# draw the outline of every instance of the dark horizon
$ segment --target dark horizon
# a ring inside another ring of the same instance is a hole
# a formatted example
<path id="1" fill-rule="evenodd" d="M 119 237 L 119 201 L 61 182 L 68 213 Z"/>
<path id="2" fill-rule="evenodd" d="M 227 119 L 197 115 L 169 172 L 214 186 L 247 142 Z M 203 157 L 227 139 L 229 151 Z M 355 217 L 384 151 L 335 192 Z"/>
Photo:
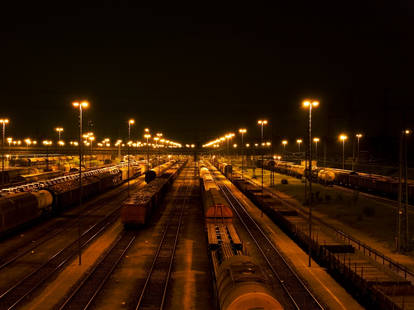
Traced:
<path id="1" fill-rule="evenodd" d="M 384 2 L 343 6 L 325 5 L 262 7 L 257 6 L 219 7 L 165 7 L 137 7 L 125 1 L 117 4 L 108 1 L 103 4 L 75 2 L 65 6 L 61 4 L 31 4 L 25 7 L 9 7 L 2 23 L 4 64 L 1 85 L 2 116 L 9 118 L 8 134 L 21 137 L 35 135 L 54 138 L 53 127 L 64 126 L 64 136 L 76 137 L 77 127 L 76 113 L 70 105 L 73 100 L 87 98 L 92 106 L 85 113 L 85 125 L 91 120 L 97 136 L 125 137 L 127 133 L 127 120 L 132 117 L 137 123 L 132 132 L 141 138 L 143 128 L 149 127 L 183 143 L 203 143 L 227 132 L 247 126 L 249 135 L 258 135 L 257 118 L 268 118 L 273 135 L 294 138 L 305 135 L 306 113 L 301 107 L 301 101 L 308 97 L 317 99 L 322 103 L 314 113 L 313 131 L 317 135 L 334 137 L 342 132 L 350 134 L 360 131 L 374 140 L 393 139 L 402 127 L 414 127 L 414 107 L 411 100 L 413 42 L 409 38 L 414 25 L 412 5 L 407 1 L 396 4 Z"/>

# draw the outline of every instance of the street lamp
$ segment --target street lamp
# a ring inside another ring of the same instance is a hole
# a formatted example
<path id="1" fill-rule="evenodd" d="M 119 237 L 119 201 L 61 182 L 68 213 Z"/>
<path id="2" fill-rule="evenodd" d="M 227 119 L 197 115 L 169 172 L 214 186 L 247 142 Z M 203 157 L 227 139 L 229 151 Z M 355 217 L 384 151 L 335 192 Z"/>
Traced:
<path id="1" fill-rule="evenodd" d="M 61 139 L 61 132 L 62 132 L 65 130 L 61 127 L 56 127 L 55 130 L 58 134 L 58 141 L 62 140 Z"/>
<path id="2" fill-rule="evenodd" d="M 44 140 L 42 144 L 46 146 L 46 171 L 49 171 L 49 163 L 48 159 L 49 155 L 49 146 L 52 145 L 52 141 L 48 140 Z"/>
<path id="3" fill-rule="evenodd" d="M 244 162 L 243 145 L 244 145 L 243 142 L 244 134 L 248 131 L 244 128 L 241 128 L 240 127 L 239 132 L 241 135 L 241 143 L 242 151 L 241 149 L 242 155 L 242 181 L 243 179 L 244 166 Z"/>
<path id="4" fill-rule="evenodd" d="M 261 190 L 263 195 L 263 190 L 264 172 L 264 149 L 262 150 L 261 163 L 261 168 L 262 172 L 261 179 L 262 186 Z M 263 146 L 263 127 L 268 124 L 268 121 L 266 120 L 258 120 L 258 125 L 262 126 L 261 127 L 261 143 Z"/>
<path id="5" fill-rule="evenodd" d="M 160 174 L 160 168 L 159 163 L 160 151 L 158 143 L 159 140 L 161 143 L 161 139 L 163 135 L 162 133 L 156 133 L 156 137 L 154 139 L 156 142 L 157 161 L 158 171 L 159 176 Z"/>
<path id="6" fill-rule="evenodd" d="M 147 139 L 151 138 L 151 135 L 149 133 L 145 133 L 147 134 L 144 134 L 144 138 L 146 138 L 147 142 L 146 141 L 147 147 L 147 171 L 149 171 L 149 140 Z M 147 129 L 144 131 L 148 132 Z"/>
<path id="7" fill-rule="evenodd" d="M 345 148 L 345 142 L 348 138 L 347 135 L 343 134 L 342 133 L 339 137 L 339 139 L 342 143 L 343 154 L 342 159 L 342 169 L 344 169 L 345 159 L 345 154 L 344 156 Z"/>
<path id="8" fill-rule="evenodd" d="M 72 104 L 74 108 L 79 109 L 79 137 L 78 141 L 79 151 L 79 201 L 80 209 L 82 206 L 82 176 L 81 172 L 82 168 L 82 121 L 83 108 L 84 109 L 88 108 L 89 104 L 86 100 L 81 102 L 73 102 Z M 78 223 L 78 240 L 79 262 L 78 260 L 80 266 L 81 264 L 81 235 L 80 218 L 79 216 Z"/>
<path id="9" fill-rule="evenodd" d="M 130 155 L 129 157 L 130 142 L 129 144 L 130 138 L 131 126 L 135 124 L 135 120 L 134 119 L 130 119 L 128 122 L 128 142 L 127 151 L 128 167 L 128 171 L 127 175 L 128 179 L 127 184 L 128 182 L 128 198 L 130 195 Z"/>
<path id="10" fill-rule="evenodd" d="M 299 152 L 300 152 L 301 146 L 302 141 L 303 143 L 302 139 L 297 139 L 296 141 L 298 145 Z"/>
<path id="11" fill-rule="evenodd" d="M 90 159 L 89 163 L 90 165 L 90 169 L 92 166 L 92 162 L 93 146 L 93 142 L 95 139 L 96 138 L 92 135 L 94 134 L 90 135 L 89 134 L 88 138 L 90 145 Z"/>
<path id="12" fill-rule="evenodd" d="M 226 136 L 225 134 L 225 138 L 227 143 L 227 155 L 229 156 L 230 153 L 229 148 L 229 141 L 231 137 L 231 134 L 227 134 Z"/>
<path id="13" fill-rule="evenodd" d="M 408 137 L 412 134 L 412 130 L 408 129 L 402 129 L 400 136 L 399 166 L 399 178 L 398 201 L 398 235 L 397 250 L 400 251 L 401 241 L 401 217 L 404 213 L 405 233 L 404 231 L 405 241 L 405 245 L 406 249 L 409 249 L 409 232 L 408 203 L 408 178 L 407 143 Z M 401 207 L 404 201 L 404 209 Z M 405 193 L 405 195 L 402 194 Z"/>
<path id="14" fill-rule="evenodd" d="M 2 124 L 2 186 L 4 186 L 5 175 L 4 170 L 4 158 L 5 152 L 4 148 L 5 136 L 5 127 L 9 122 L 9 120 L 7 119 L 0 119 L 0 124 Z"/>
<path id="15" fill-rule="evenodd" d="M 302 104 L 304 108 L 308 108 L 308 154 L 309 158 L 308 175 L 307 175 L 309 182 L 309 202 L 308 200 L 309 208 L 309 257 L 308 264 L 311 268 L 311 251 L 312 229 L 312 134 L 312 108 L 315 108 L 319 106 L 319 101 L 314 100 L 310 101 L 311 100 L 305 100 Z M 306 155 L 305 157 L 305 172 L 306 170 Z M 305 180 L 305 190 L 306 188 L 306 178 Z M 300 147 L 300 142 L 299 145 Z"/>
<path id="16" fill-rule="evenodd" d="M 285 153 L 286 146 L 288 143 L 288 141 L 287 140 L 283 140 L 282 142 L 283 148 L 283 152 Z"/>
<path id="17" fill-rule="evenodd" d="M 160 138 L 157 136 L 155 137 L 154 138 L 155 143 L 155 147 L 157 154 L 157 166 L 159 166 L 159 160 L 158 147 L 158 142 Z M 160 170 L 159 170 L 158 174 L 160 174 Z M 161 169 L 159 167 L 157 168 Z"/>
<path id="18" fill-rule="evenodd" d="M 360 147 L 360 140 L 363 136 L 363 134 L 359 133 L 358 133 L 355 135 L 357 139 L 357 162 L 359 162 L 359 158 L 360 150 L 359 145 Z"/>
<path id="19" fill-rule="evenodd" d="M 26 143 L 27 149 L 29 149 L 29 147 L 32 143 L 31 139 L 29 138 L 27 138 L 23 141 Z"/>
<path id="20" fill-rule="evenodd" d="M 314 140 L 313 141 L 315 144 L 315 149 L 316 159 L 316 163 L 318 160 L 318 144 L 320 141 L 321 140 L 317 137 L 316 137 L 312 139 Z"/>

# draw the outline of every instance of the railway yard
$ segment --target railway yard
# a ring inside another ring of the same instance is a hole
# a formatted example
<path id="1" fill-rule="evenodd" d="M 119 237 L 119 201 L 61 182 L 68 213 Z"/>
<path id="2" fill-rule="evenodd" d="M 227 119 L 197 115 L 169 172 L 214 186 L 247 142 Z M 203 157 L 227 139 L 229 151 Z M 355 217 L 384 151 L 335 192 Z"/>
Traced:
<path id="1" fill-rule="evenodd" d="M 93 169 L 82 173 L 83 190 L 79 192 L 77 176 L 59 177 L 28 186 L 23 184 L 2 191 L 2 238 L 0 242 L 0 309 L 328 309 L 414 309 L 414 258 L 391 251 L 390 245 L 344 221 L 325 213 L 323 208 L 315 209 L 312 224 L 312 235 L 309 235 L 308 208 L 299 191 L 282 189 L 282 179 L 302 187 L 300 179 L 275 172 L 264 171 L 264 187 L 262 192 L 259 170 L 245 169 L 242 177 L 240 163 L 226 164 L 224 160 L 206 156 L 196 161 L 190 155 L 163 159 L 147 173 L 144 165 L 135 161 L 125 170 L 125 164 Z M 392 211 L 396 204 L 383 197 L 361 192 L 362 197 L 385 205 Z M 341 193 L 347 198 L 347 190 L 334 185 L 325 190 Z M 8 206 L 12 203 L 20 206 L 17 211 Z M 77 204 L 80 194 L 84 202 L 81 206 Z M 13 222 L 13 216 L 21 219 Z M 32 207 L 37 200 L 37 208 Z"/>
<path id="2" fill-rule="evenodd" d="M 258 2 L 216 3 L 195 1 L 189 3 L 149 1 L 27 1 L 7 1 L 3 7 L 3 56 L 0 125 L 0 310 L 332 310 L 414 310 L 414 119 L 412 57 L 413 1 L 335 2 Z"/>

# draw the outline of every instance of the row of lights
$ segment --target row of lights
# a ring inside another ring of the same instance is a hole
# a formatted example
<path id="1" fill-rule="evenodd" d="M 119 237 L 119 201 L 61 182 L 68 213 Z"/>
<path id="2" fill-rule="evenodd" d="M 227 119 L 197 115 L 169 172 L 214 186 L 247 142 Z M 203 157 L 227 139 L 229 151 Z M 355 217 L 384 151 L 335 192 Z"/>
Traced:
<path id="1" fill-rule="evenodd" d="M 163 135 L 158 133 L 158 136 L 154 137 L 155 144 L 147 143 L 153 147 L 182 147 L 182 145 L 173 141 L 165 139 L 160 139 L 159 135 Z M 92 131 L 87 133 L 83 134 L 83 142 L 85 146 L 90 146 L 96 139 Z M 7 142 L 9 145 L 20 146 L 23 142 L 20 140 L 15 140 L 11 137 L 7 137 Z M 96 144 L 100 147 L 109 147 L 111 146 L 109 138 L 105 138 L 103 141 Z M 33 146 L 37 145 L 37 141 L 30 138 L 27 138 L 22 141 L 28 146 Z M 134 147 L 140 147 L 148 144 L 142 143 L 138 140 L 135 144 L 133 141 L 128 141 L 127 144 Z M 58 146 L 64 146 L 66 141 L 60 140 L 60 136 L 57 142 Z M 71 141 L 68 143 L 72 146 L 77 146 L 79 145 L 78 141 Z M 194 148 L 196 146 L 193 144 L 186 144 L 186 147 Z M 50 144 L 48 142 L 47 144 L 43 143 L 43 145 L 52 145 L 54 143 L 49 140 L 44 140 L 50 142 Z M 59 127 L 57 128 L 62 129 L 57 132 L 62 132 L 64 128 Z M 118 146 L 119 142 L 114 145 Z M 161 144 L 158 144 L 158 140 Z M 123 143 L 122 146 L 126 146 Z M 117 140 L 122 141 L 123 140 Z"/>

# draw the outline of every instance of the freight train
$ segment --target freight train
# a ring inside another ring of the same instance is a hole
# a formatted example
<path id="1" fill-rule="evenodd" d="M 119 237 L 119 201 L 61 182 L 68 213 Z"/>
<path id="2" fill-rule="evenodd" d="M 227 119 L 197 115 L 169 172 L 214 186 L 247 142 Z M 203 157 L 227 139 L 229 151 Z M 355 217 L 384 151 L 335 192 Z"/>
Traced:
<path id="1" fill-rule="evenodd" d="M 25 158 L 21 157 L 17 158 L 10 158 L 10 166 L 25 167 L 44 168 L 46 165 L 46 163 L 51 166 L 59 163 L 63 164 L 64 163 L 72 163 L 76 157 L 72 156 L 49 156 L 47 157 L 44 156 L 40 157 L 35 157 Z M 96 155 L 83 155 L 83 159 L 86 161 L 98 159 Z"/>
<path id="2" fill-rule="evenodd" d="M 399 183 L 398 178 L 366 173 L 340 169 L 323 167 L 312 167 L 312 178 L 313 182 L 319 183 L 327 186 L 336 185 L 358 190 L 365 192 L 383 196 L 393 199 L 397 199 L 399 190 Z M 272 160 L 265 160 L 263 165 L 264 169 L 287 175 L 301 179 L 305 176 L 305 166 L 296 164 L 292 162 L 276 161 Z M 231 179 L 232 166 L 223 162 L 217 160 L 213 163 L 225 176 Z M 407 189 L 408 201 L 414 204 L 414 180 L 408 180 Z M 256 166 L 261 168 L 261 161 L 256 161 Z"/>
<path id="3" fill-rule="evenodd" d="M 121 212 L 121 220 L 126 228 L 142 226 L 147 224 L 153 212 L 162 201 L 166 193 L 181 170 L 187 162 L 179 161 L 171 163 L 167 165 L 163 165 L 164 171 L 160 170 L 162 174 L 152 180 L 148 180 L 148 183 L 129 198 L 123 202 Z M 151 171 L 155 174 L 158 169 L 155 169 Z"/>
<path id="4" fill-rule="evenodd" d="M 399 185 L 398 178 L 366 173 L 340 169 L 321 167 L 314 167 L 312 170 L 312 177 L 313 181 L 326 185 L 337 185 L 362 191 L 380 195 L 395 199 L 398 197 Z M 265 169 L 300 178 L 305 177 L 305 168 L 303 165 L 299 165 L 289 162 L 267 160 L 263 162 Z M 407 186 L 408 199 L 412 204 L 414 201 L 414 182 L 409 179 Z M 261 166 L 261 162 L 257 162 L 258 166 Z"/>
<path id="5" fill-rule="evenodd" d="M 128 177 L 128 168 L 125 163 L 116 166 L 98 169 L 82 173 L 82 191 L 80 191 L 78 174 L 73 174 L 52 179 L 45 181 L 32 183 L 7 189 L 3 189 L 0 193 L 0 235 L 16 229 L 46 215 L 54 215 L 77 203 L 81 194 L 84 201 L 126 181 Z M 134 178 L 142 174 L 144 167 L 134 162 L 130 167 L 129 177 Z"/>
<path id="6" fill-rule="evenodd" d="M 260 265 L 255 262 L 253 258 L 247 255 L 243 249 L 243 245 L 232 222 L 233 216 L 232 210 L 214 180 L 207 167 L 203 164 L 200 165 L 200 182 L 203 199 L 204 214 L 208 240 L 208 248 L 213 267 L 219 304 L 221 310 L 241 310 L 256 309 L 273 310 L 284 309 L 278 301 L 273 295 L 266 282 L 266 277 Z M 222 170 L 231 173 L 231 168 L 227 165 L 222 165 Z"/>

